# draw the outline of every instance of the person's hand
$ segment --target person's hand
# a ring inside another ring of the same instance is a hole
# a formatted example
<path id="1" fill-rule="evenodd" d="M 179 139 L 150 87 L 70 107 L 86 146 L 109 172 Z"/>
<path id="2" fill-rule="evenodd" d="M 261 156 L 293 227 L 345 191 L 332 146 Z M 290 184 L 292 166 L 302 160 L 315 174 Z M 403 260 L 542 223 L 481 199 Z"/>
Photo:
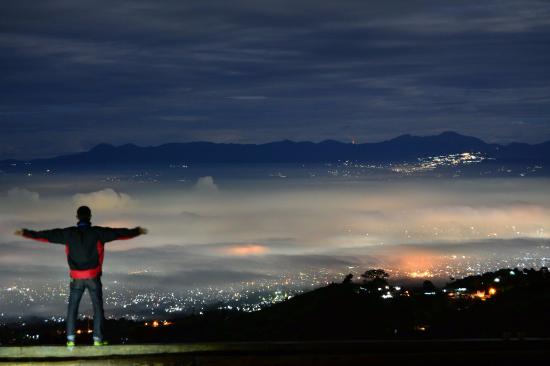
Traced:
<path id="1" fill-rule="evenodd" d="M 15 235 L 19 236 L 23 236 L 23 229 L 19 229 L 15 231 L 14 234 Z"/>
<path id="2" fill-rule="evenodd" d="M 148 233 L 148 230 L 147 229 L 142 227 L 138 227 L 140 235 L 143 235 Z"/>

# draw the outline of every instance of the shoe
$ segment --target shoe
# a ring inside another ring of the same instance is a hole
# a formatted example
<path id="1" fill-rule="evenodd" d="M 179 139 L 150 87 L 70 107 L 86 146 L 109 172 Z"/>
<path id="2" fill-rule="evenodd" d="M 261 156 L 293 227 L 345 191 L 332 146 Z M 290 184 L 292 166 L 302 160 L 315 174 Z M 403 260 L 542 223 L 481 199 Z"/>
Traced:
<path id="1" fill-rule="evenodd" d="M 104 346 L 108 345 L 108 342 L 107 341 L 99 340 L 94 340 L 94 341 L 93 345 L 96 346 Z"/>
<path id="2" fill-rule="evenodd" d="M 69 347 L 73 347 L 75 346 L 75 342 L 73 341 L 67 341 L 66 346 Z"/>

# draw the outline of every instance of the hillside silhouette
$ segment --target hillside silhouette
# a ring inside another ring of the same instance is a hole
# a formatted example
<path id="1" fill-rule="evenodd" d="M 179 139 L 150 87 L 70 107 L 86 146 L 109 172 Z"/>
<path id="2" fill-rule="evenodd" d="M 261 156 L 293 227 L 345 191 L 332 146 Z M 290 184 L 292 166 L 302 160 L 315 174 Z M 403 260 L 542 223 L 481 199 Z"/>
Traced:
<path id="1" fill-rule="evenodd" d="M 505 269 L 453 281 L 441 288 L 436 288 L 426 282 L 415 287 L 403 287 L 377 282 L 380 278 L 360 278 L 353 282 L 349 276 L 340 283 L 334 283 L 296 296 L 251 313 L 213 308 L 201 315 L 196 314 L 169 319 L 166 326 L 151 327 L 152 322 L 135 322 L 123 319 L 107 321 L 107 333 L 111 335 L 113 343 L 165 343 L 199 341 L 313 340 L 396 339 L 495 338 L 503 339 L 514 338 L 550 337 L 550 277 L 547 267 L 536 270 Z M 35 326 L 42 344 L 57 343 L 63 339 L 62 326 L 48 325 L 36 320 Z M 0 331 L 0 343 L 5 344 L 26 344 L 22 333 L 29 331 L 8 324 Z M 89 326 L 89 321 L 82 321 L 79 326 L 83 329 Z M 81 336 L 83 343 L 86 336 L 84 331 Z"/>
<path id="2" fill-rule="evenodd" d="M 335 283 L 298 296 L 242 318 L 234 325 L 240 327 L 234 336 L 246 329 L 248 337 L 263 339 L 350 339 L 409 338 L 516 337 L 536 337 L 549 336 L 550 316 L 550 279 L 547 268 L 537 271 L 532 269 L 523 271 L 507 269 L 466 278 L 449 283 L 443 288 L 433 291 L 424 284 L 416 288 L 395 290 L 391 285 L 389 291 L 384 287 L 369 288 L 368 283 Z M 382 298 L 383 293 L 393 293 L 392 298 Z M 458 294 L 455 289 L 466 289 Z M 487 297 L 479 297 L 484 292 Z M 498 283 L 493 280 L 499 278 Z"/>

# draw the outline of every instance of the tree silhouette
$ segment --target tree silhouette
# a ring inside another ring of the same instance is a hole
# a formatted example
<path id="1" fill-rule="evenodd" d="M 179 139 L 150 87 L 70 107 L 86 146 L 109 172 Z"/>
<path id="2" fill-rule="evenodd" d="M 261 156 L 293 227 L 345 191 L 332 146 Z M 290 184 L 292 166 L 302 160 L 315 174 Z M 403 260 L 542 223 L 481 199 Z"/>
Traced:
<path id="1" fill-rule="evenodd" d="M 370 288 L 374 288 L 383 287 L 388 285 L 387 279 L 390 275 L 382 269 L 371 269 L 364 272 L 361 276 L 363 279 L 365 285 Z"/>
<path id="2" fill-rule="evenodd" d="M 432 281 L 426 280 L 424 281 L 423 282 L 422 287 L 424 292 L 435 292 L 437 289 L 435 285 L 434 285 Z"/>
<path id="3" fill-rule="evenodd" d="M 367 281 L 371 281 L 377 279 L 385 279 L 389 277 L 389 274 L 382 269 L 371 269 L 366 271 L 360 276 L 362 277 Z"/>
<path id="4" fill-rule="evenodd" d="M 346 275 L 342 283 L 344 284 L 348 284 L 351 283 L 352 277 L 353 279 L 353 274 L 349 273 L 351 274 Z"/>

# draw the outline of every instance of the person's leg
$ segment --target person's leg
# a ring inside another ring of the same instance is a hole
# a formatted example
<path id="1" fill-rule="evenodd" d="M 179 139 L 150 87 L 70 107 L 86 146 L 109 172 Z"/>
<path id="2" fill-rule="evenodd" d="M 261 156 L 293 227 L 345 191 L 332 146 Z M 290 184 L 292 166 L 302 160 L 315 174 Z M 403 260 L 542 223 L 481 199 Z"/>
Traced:
<path id="1" fill-rule="evenodd" d="M 83 280 L 71 279 L 70 286 L 70 290 L 68 306 L 67 315 L 66 328 L 67 340 L 74 343 L 75 337 L 75 327 L 78 314 L 79 303 L 80 303 L 85 288 Z"/>
<path id="2" fill-rule="evenodd" d="M 102 285 L 100 278 L 97 278 L 88 280 L 88 288 L 92 303 L 94 312 L 94 324 L 93 335 L 94 341 L 103 341 L 104 310 L 103 308 Z"/>

